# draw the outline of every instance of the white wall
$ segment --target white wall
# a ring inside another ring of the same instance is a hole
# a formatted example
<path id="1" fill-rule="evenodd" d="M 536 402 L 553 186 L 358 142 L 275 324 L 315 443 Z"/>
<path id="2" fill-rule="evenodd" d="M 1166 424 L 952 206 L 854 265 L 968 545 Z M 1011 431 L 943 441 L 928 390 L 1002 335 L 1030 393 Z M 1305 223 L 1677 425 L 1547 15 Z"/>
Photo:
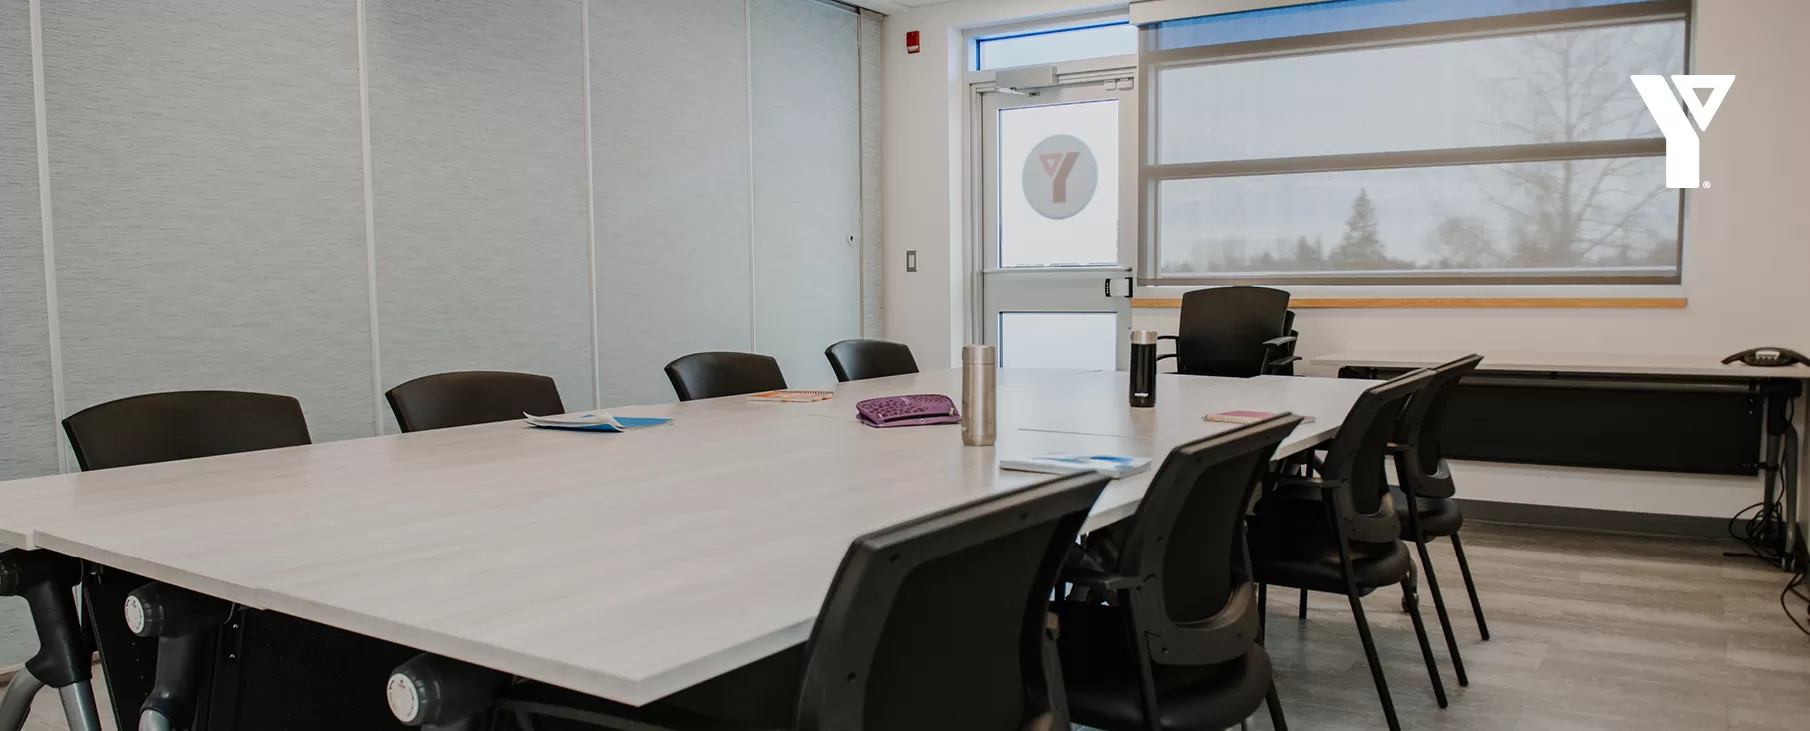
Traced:
<path id="1" fill-rule="evenodd" d="M 963 76 L 965 65 L 962 34 L 965 29 L 1033 18 L 1111 8 L 1116 5 L 1084 0 L 960 0 L 921 8 L 888 17 L 884 26 L 883 229 L 885 257 L 883 281 L 886 338 L 910 344 L 918 361 L 928 367 L 953 364 L 962 341 L 963 296 L 963 128 L 968 95 Z M 914 29 L 921 32 L 921 53 L 906 54 L 905 35 Z M 906 250 L 918 251 L 918 272 L 905 272 Z"/>
<path id="2" fill-rule="evenodd" d="M 1810 349 L 1810 293 L 1803 276 L 1810 269 L 1810 187 L 1802 181 L 1810 166 L 1810 137 L 1800 132 L 1810 117 L 1810 96 L 1803 93 L 1802 69 L 1810 67 L 1810 3 L 1794 0 L 1699 0 L 1695 23 L 1693 71 L 1739 77 L 1702 141 L 1702 170 L 1713 189 L 1689 193 L 1684 286 L 1690 307 L 1682 310 L 1308 310 L 1301 312 L 1302 356 L 1350 349 L 1457 349 L 1510 351 L 1724 354 L 1761 344 Z M 887 276 L 888 336 L 906 342 L 928 362 L 942 362 L 960 336 L 959 252 L 962 227 L 960 126 L 964 118 L 959 35 L 963 29 L 1041 12 L 1092 7 L 1088 3 L 964 0 L 893 16 L 887 23 Z M 1694 515 L 1727 515 L 1758 499 L 1754 480 L 1497 465 L 1462 466 L 1466 495 L 1481 499 Z M 1137 310 L 1133 327 L 1173 332 L 1176 314 L 1173 310 Z M 899 47 L 909 29 L 923 30 L 923 54 L 907 57 Z M 903 274 L 904 249 L 919 250 L 920 273 Z"/>

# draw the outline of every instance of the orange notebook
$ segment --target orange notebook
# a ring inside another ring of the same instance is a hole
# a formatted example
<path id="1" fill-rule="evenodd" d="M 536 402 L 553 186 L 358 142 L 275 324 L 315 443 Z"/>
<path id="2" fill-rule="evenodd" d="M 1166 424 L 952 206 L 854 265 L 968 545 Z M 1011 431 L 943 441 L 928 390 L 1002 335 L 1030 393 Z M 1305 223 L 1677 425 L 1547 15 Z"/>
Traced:
<path id="1" fill-rule="evenodd" d="M 751 394 L 747 397 L 749 401 L 797 403 L 807 403 L 824 401 L 833 398 L 833 392 L 825 391 L 785 390 L 778 390 Z"/>

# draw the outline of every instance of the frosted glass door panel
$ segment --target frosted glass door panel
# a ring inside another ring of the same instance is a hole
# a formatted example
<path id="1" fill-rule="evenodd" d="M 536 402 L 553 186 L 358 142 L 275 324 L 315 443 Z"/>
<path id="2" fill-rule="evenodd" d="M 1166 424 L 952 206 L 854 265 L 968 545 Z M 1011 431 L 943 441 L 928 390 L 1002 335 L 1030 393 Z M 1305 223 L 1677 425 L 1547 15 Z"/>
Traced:
<path id="1" fill-rule="evenodd" d="M 1117 368 L 1118 314 L 1112 313 L 1001 312 L 999 316 L 1000 366 L 1004 368 L 1035 368 L 1110 370 Z"/>
<path id="2" fill-rule="evenodd" d="M 1002 109 L 998 112 L 999 262 L 1004 267 L 1111 265 L 1119 262 L 1119 100 L 1108 100 Z"/>
<path id="3" fill-rule="evenodd" d="M 366 0 L 381 355 L 384 389 L 433 372 L 500 369 L 552 376 L 568 409 L 593 406 L 592 336 L 584 149 L 583 45 L 580 4 L 571 0 L 497 0 L 481 3 L 423 3 L 416 0 Z"/>
<path id="4" fill-rule="evenodd" d="M 860 336 L 860 163 L 857 16 L 846 9 L 811 0 L 759 0 L 751 4 L 753 22 L 754 194 L 755 294 L 758 350 L 778 358 L 789 384 L 803 387 L 835 382 L 823 352 L 830 343 Z"/>

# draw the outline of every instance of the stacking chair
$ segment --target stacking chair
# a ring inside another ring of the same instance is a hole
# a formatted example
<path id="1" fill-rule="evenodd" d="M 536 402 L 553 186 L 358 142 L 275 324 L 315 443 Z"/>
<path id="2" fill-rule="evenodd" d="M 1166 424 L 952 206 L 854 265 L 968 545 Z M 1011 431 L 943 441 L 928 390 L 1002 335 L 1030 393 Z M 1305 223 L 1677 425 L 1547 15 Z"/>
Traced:
<path id="1" fill-rule="evenodd" d="M 173 586 L 139 581 L 131 587 L 113 583 L 85 588 L 84 597 L 93 631 L 98 639 L 117 718 L 131 717 L 123 704 L 142 696 L 136 727 L 144 731 L 180 730 L 194 728 L 210 652 L 219 628 L 235 611 L 230 603 Z M 94 406 L 67 417 L 62 423 L 80 467 L 89 471 L 310 444 L 308 428 L 298 400 L 286 396 L 234 391 L 190 391 L 139 395 Z M 122 603 L 125 608 L 124 632 L 116 623 Z M 155 638 L 154 656 L 143 645 Z M 110 654 L 109 647 L 124 650 Z"/>
<path id="2" fill-rule="evenodd" d="M 695 730 L 1016 731 L 1069 729 L 1048 600 L 1064 557 L 1108 478 L 1094 474 L 1065 477 L 966 504 L 862 536 L 847 550 L 808 642 L 637 709 L 538 683 L 509 684 L 501 675 L 433 656 L 421 656 L 404 664 L 389 679 L 391 707 L 406 725 L 453 730 L 483 715 L 485 709 L 529 719 L 535 731 L 578 729 Z"/>
<path id="3" fill-rule="evenodd" d="M 299 401 L 287 396 L 235 391 L 181 391 L 134 396 L 90 407 L 67 417 L 62 424 L 78 463 L 83 471 L 105 469 L 310 444 L 310 437 Z"/>
<path id="4" fill-rule="evenodd" d="M 1111 527 L 1111 548 L 1089 552 L 1101 567 L 1065 570 L 1062 578 L 1110 602 L 1057 602 L 1061 622 L 1060 657 L 1073 721 L 1107 731 L 1147 731 L 1217 729 L 1238 725 L 1267 700 L 1274 728 L 1287 731 L 1275 690 L 1269 656 L 1259 644 L 1260 615 L 1244 538 L 1244 515 L 1276 449 L 1302 418 L 1285 414 L 1176 448 L 1166 459 L 1129 522 Z"/>
<path id="5" fill-rule="evenodd" d="M 1390 730 L 1399 731 L 1400 725 L 1360 598 L 1382 587 L 1401 585 L 1439 707 L 1447 707 L 1447 698 L 1418 607 L 1412 559 L 1400 537 L 1402 525 L 1384 473 L 1384 463 L 1393 445 L 1398 422 L 1408 401 L 1433 381 L 1433 371 L 1419 370 L 1369 388 L 1358 399 L 1345 419 L 1316 477 L 1281 474 L 1272 478 L 1274 491 L 1264 497 L 1251 518 L 1249 544 L 1262 606 L 1268 585 L 1339 594 L 1347 596 Z"/>
<path id="6" fill-rule="evenodd" d="M 1434 376 L 1430 384 L 1410 401 L 1399 424 L 1395 444 L 1391 445 L 1399 487 L 1394 488 L 1393 497 L 1399 506 L 1411 506 L 1401 532 L 1401 540 L 1416 544 L 1420 560 L 1460 685 L 1469 683 L 1427 546 L 1439 537 L 1449 537 L 1457 555 L 1460 568 L 1483 639 L 1489 640 L 1488 629 L 1458 533 L 1463 523 L 1463 513 L 1454 498 L 1455 486 L 1437 438 L 1452 394 L 1451 387 L 1478 367 L 1484 357 L 1473 354 L 1432 368 Z"/>
<path id="7" fill-rule="evenodd" d="M 554 381 L 546 376 L 501 371 L 470 371 L 442 373 L 417 378 L 397 386 L 385 394 L 403 433 L 521 419 L 524 413 L 542 416 L 562 414 L 565 410 Z"/>
<path id="8" fill-rule="evenodd" d="M 1189 291 L 1183 295 L 1178 335 L 1160 338 L 1175 341 L 1175 352 L 1158 358 L 1174 358 L 1180 374 L 1249 378 L 1255 376 L 1292 372 L 1294 336 L 1290 334 L 1289 295 L 1286 291 L 1263 287 L 1229 286 Z"/>
<path id="9" fill-rule="evenodd" d="M 919 369 L 908 346 L 890 341 L 859 339 L 851 339 L 838 342 L 828 347 L 825 352 L 839 382 L 843 382 L 917 373 Z"/>
<path id="10" fill-rule="evenodd" d="M 1284 336 L 1295 339 L 1288 342 L 1281 352 L 1280 364 L 1270 369 L 1272 375 L 1295 375 L 1295 363 L 1301 360 L 1295 353 L 1299 342 L 1299 332 L 1295 328 L 1296 312 L 1291 309 L 1286 312 L 1284 323 Z"/>
<path id="11" fill-rule="evenodd" d="M 785 389 L 787 385 L 777 362 L 773 357 L 751 353 L 719 352 L 696 353 L 678 358 L 664 367 L 679 400 L 688 401 Z"/>

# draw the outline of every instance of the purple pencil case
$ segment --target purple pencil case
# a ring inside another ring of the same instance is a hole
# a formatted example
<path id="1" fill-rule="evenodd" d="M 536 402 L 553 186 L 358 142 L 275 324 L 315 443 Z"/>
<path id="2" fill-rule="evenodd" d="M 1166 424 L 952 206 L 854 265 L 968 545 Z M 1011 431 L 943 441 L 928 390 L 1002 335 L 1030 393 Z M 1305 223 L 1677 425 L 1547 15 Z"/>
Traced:
<path id="1" fill-rule="evenodd" d="M 870 427 L 885 428 L 904 426 L 961 423 L 961 417 L 954 403 L 949 397 L 939 394 L 923 394 L 884 397 L 865 400 L 856 403 L 857 419 Z"/>

